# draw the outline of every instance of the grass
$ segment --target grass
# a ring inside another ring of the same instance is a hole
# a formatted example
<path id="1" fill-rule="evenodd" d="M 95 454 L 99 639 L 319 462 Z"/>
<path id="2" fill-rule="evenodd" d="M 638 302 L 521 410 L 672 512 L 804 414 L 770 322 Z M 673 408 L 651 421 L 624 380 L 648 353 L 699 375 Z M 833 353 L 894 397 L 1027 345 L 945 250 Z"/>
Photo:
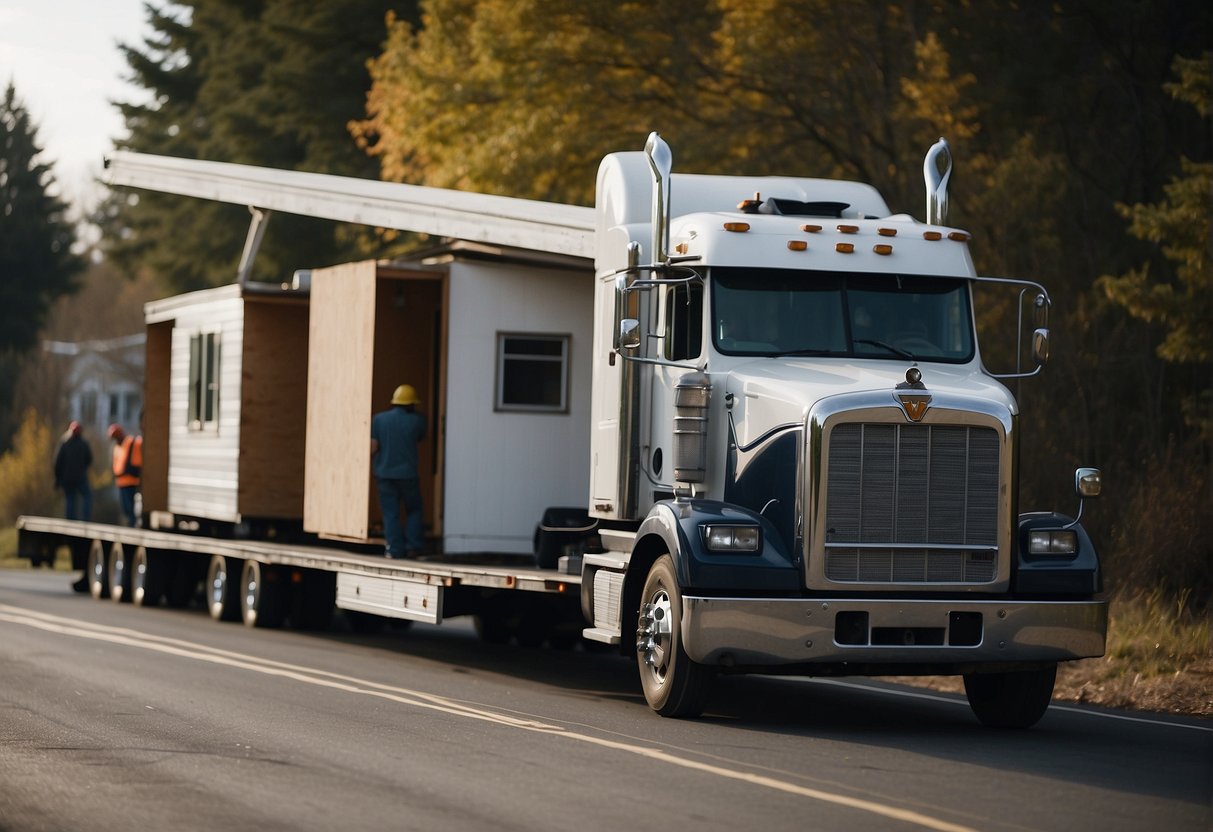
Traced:
<path id="1" fill-rule="evenodd" d="M 1171 675 L 1213 657 L 1213 640 L 1208 612 L 1193 610 L 1187 591 L 1174 599 L 1165 599 L 1159 592 L 1143 593 L 1113 599 L 1111 607 L 1104 678 L 1111 679 L 1130 674 L 1142 679 Z"/>

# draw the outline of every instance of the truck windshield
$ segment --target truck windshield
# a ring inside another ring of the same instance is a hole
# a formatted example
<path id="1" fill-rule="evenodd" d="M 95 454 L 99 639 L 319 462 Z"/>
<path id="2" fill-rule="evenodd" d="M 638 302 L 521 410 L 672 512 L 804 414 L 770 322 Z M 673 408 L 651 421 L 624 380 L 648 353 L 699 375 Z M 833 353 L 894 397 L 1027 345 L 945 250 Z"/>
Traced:
<path id="1" fill-rule="evenodd" d="M 713 338 L 717 351 L 731 355 L 822 355 L 939 361 L 958 363 L 968 361 L 974 355 L 969 299 L 966 282 L 960 279 L 891 274 L 865 274 L 719 267 L 711 270 Z"/>

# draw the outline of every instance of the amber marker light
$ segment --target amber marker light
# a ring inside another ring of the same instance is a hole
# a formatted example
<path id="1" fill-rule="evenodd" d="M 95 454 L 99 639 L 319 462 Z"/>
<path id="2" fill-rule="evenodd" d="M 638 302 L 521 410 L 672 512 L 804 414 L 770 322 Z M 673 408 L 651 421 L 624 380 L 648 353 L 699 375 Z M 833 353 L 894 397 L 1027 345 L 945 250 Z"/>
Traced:
<path id="1" fill-rule="evenodd" d="M 846 234 L 853 234 L 858 233 L 858 226 L 852 225 L 838 225 L 837 228 L 838 232 Z"/>
<path id="2" fill-rule="evenodd" d="M 948 239 L 953 241 L 964 242 L 968 241 L 971 237 L 969 233 L 961 231 L 953 231 L 948 234 Z"/>
<path id="3" fill-rule="evenodd" d="M 924 239 L 930 241 L 938 241 L 942 239 L 942 234 L 937 231 L 924 231 L 923 234 Z"/>
<path id="4" fill-rule="evenodd" d="M 676 244 L 675 249 L 676 253 L 684 255 L 688 252 L 688 247 L 687 243 L 683 242 Z"/>
<path id="5" fill-rule="evenodd" d="M 881 236 L 889 237 L 893 237 L 897 235 L 897 229 L 893 228 L 879 228 L 877 233 Z"/>
<path id="6" fill-rule="evenodd" d="M 794 251 L 805 251 L 808 247 L 807 242 L 800 240 L 790 240 L 787 244 L 788 249 Z"/>
<path id="7" fill-rule="evenodd" d="M 801 230 L 808 233 L 817 233 L 822 230 L 822 226 L 817 224 L 805 224 L 801 226 Z"/>
<path id="8" fill-rule="evenodd" d="M 886 256 L 891 255 L 893 251 L 893 246 L 886 244 L 878 244 L 874 246 L 873 251 L 877 254 Z"/>
<path id="9" fill-rule="evenodd" d="M 732 232 L 746 232 L 750 230 L 750 224 L 743 222 L 726 222 L 723 226 L 724 230 Z"/>
<path id="10" fill-rule="evenodd" d="M 849 254 L 854 252 L 854 244 L 850 243 L 836 243 L 836 251 L 840 253 Z"/>

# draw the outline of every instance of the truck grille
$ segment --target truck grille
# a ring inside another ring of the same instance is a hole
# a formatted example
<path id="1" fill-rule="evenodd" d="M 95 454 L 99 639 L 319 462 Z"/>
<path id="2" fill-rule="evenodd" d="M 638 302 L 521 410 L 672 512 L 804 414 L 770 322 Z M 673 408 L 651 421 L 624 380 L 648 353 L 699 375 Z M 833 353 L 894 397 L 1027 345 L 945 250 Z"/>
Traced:
<path id="1" fill-rule="evenodd" d="M 987 427 L 853 423 L 836 425 L 830 433 L 827 487 L 825 575 L 830 581 L 870 583 L 987 583 L 996 579 L 1000 449 L 998 433 Z"/>

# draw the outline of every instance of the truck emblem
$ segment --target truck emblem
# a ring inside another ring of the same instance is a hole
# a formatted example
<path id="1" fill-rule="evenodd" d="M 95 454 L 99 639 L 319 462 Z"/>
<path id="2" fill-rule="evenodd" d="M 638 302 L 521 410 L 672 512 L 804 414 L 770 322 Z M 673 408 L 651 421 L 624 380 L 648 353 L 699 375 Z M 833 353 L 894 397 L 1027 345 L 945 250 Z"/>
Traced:
<path id="1" fill-rule="evenodd" d="M 899 393 L 894 396 L 900 403 L 907 418 L 914 423 L 922 420 L 930 404 L 931 394 L 919 394 Z"/>

